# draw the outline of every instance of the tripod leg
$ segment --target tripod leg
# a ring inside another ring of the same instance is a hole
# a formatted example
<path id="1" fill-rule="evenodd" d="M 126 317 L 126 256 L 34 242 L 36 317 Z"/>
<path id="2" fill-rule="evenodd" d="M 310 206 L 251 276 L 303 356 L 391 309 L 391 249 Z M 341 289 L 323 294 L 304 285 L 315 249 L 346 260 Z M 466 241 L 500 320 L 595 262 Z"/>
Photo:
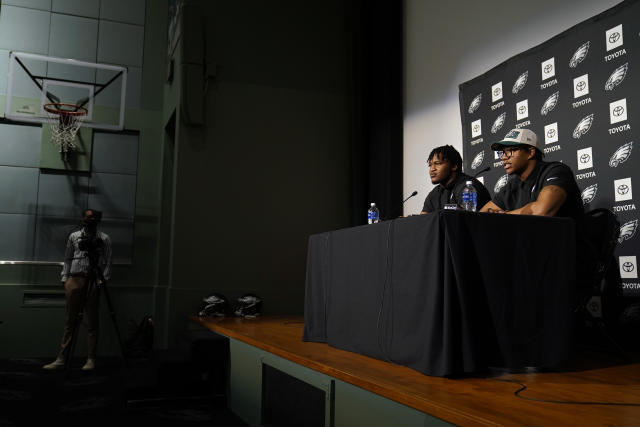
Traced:
<path id="1" fill-rule="evenodd" d="M 125 366 L 129 365 L 127 364 L 127 358 L 125 350 L 119 330 L 118 325 L 116 319 L 115 311 L 113 307 L 109 293 L 105 281 L 100 285 L 100 289 L 104 291 L 105 299 L 106 299 L 109 311 L 119 343 L 123 359 Z"/>

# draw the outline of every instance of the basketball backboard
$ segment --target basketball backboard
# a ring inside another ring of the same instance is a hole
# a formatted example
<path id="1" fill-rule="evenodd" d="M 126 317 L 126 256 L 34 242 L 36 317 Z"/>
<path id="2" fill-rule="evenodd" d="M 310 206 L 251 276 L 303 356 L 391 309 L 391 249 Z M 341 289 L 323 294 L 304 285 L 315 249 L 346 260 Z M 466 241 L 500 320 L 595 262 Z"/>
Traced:
<path id="1" fill-rule="evenodd" d="M 120 66 L 18 52 L 10 52 L 6 94 L 5 117 L 10 120 L 26 122 L 47 123 L 49 118 L 44 108 L 45 104 L 58 103 L 76 105 L 87 110 L 81 126 L 109 130 L 123 130 L 124 120 L 127 74 L 127 68 Z"/>

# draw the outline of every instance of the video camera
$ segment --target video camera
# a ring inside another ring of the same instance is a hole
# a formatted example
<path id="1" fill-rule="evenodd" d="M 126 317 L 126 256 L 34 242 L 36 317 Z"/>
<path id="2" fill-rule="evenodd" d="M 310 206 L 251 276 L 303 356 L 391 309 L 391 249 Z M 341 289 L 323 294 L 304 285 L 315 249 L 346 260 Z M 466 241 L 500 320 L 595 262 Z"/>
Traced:
<path id="1" fill-rule="evenodd" d="M 103 241 L 98 236 L 94 234 L 92 235 L 82 235 L 79 240 L 78 245 L 80 250 L 88 252 L 89 254 L 98 253 L 102 250 L 103 245 Z"/>

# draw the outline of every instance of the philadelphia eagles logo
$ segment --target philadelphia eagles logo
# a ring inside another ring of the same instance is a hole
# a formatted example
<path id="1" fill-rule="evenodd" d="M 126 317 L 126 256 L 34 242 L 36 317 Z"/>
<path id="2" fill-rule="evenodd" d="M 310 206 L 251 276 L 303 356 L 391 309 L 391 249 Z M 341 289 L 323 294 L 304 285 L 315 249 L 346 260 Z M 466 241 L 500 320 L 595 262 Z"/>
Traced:
<path id="1" fill-rule="evenodd" d="M 594 114 L 590 114 L 590 115 L 585 117 L 580 121 L 576 127 L 573 132 L 573 138 L 578 139 L 589 131 L 593 123 L 594 119 Z"/>
<path id="2" fill-rule="evenodd" d="M 506 184 L 508 180 L 509 176 L 508 174 L 505 174 L 497 181 L 494 187 L 494 194 L 499 192 Z"/>
<path id="3" fill-rule="evenodd" d="M 471 114 L 475 112 L 479 107 L 481 103 L 482 95 L 483 94 L 478 94 L 472 101 L 468 109 L 468 113 Z"/>
<path id="4" fill-rule="evenodd" d="M 471 164 L 471 169 L 476 169 L 483 163 L 484 157 L 484 151 L 481 151 L 475 156 Z"/>
<path id="5" fill-rule="evenodd" d="M 626 222 L 620 228 L 620 234 L 618 240 L 621 244 L 623 241 L 631 239 L 636 233 L 638 224 L 638 220 L 637 219 Z"/>
<path id="6" fill-rule="evenodd" d="M 570 60 L 569 65 L 572 68 L 576 68 L 586 57 L 588 53 L 590 45 L 590 41 L 588 41 L 582 45 L 577 49 L 573 55 Z"/>
<path id="7" fill-rule="evenodd" d="M 547 99 L 543 104 L 540 111 L 541 115 L 546 115 L 555 108 L 558 102 L 559 95 L 559 91 L 557 91 L 547 98 Z"/>
<path id="8" fill-rule="evenodd" d="M 494 122 L 491 128 L 491 132 L 495 134 L 498 131 L 503 127 L 505 120 L 506 116 L 506 112 L 504 112 L 498 116 Z"/>
<path id="9" fill-rule="evenodd" d="M 512 89 L 512 93 L 514 94 L 518 93 L 521 89 L 523 89 L 526 84 L 528 77 L 528 71 L 525 71 L 525 72 L 521 74 L 515 82 L 513 87 Z"/>
<path id="10" fill-rule="evenodd" d="M 610 159 L 609 164 L 610 167 L 617 167 L 620 163 L 624 163 L 630 156 L 632 150 L 632 146 L 633 142 L 625 143 L 614 152 Z"/>
<path id="11" fill-rule="evenodd" d="M 582 191 L 581 196 L 582 200 L 585 205 L 593 201 L 596 195 L 597 191 L 597 183 L 587 187 Z"/>
<path id="12" fill-rule="evenodd" d="M 621 66 L 615 69 L 611 75 L 610 75 L 605 84 L 605 90 L 609 91 L 612 90 L 621 83 L 624 79 L 627 73 L 628 67 L 628 63 L 626 63 Z"/>

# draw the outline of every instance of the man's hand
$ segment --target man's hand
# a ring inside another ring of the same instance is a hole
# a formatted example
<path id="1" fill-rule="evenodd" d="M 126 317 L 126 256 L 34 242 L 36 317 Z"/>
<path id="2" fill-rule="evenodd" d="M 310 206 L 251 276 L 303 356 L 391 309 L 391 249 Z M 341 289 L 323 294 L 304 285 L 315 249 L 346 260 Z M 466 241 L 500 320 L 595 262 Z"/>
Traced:
<path id="1" fill-rule="evenodd" d="M 486 212 L 492 213 L 496 213 L 505 214 L 508 212 L 504 210 L 497 208 L 499 209 L 488 208 Z"/>
<path id="2" fill-rule="evenodd" d="M 496 205 L 493 201 L 488 201 L 479 211 L 479 212 L 500 213 L 507 213 L 503 209 Z"/>

